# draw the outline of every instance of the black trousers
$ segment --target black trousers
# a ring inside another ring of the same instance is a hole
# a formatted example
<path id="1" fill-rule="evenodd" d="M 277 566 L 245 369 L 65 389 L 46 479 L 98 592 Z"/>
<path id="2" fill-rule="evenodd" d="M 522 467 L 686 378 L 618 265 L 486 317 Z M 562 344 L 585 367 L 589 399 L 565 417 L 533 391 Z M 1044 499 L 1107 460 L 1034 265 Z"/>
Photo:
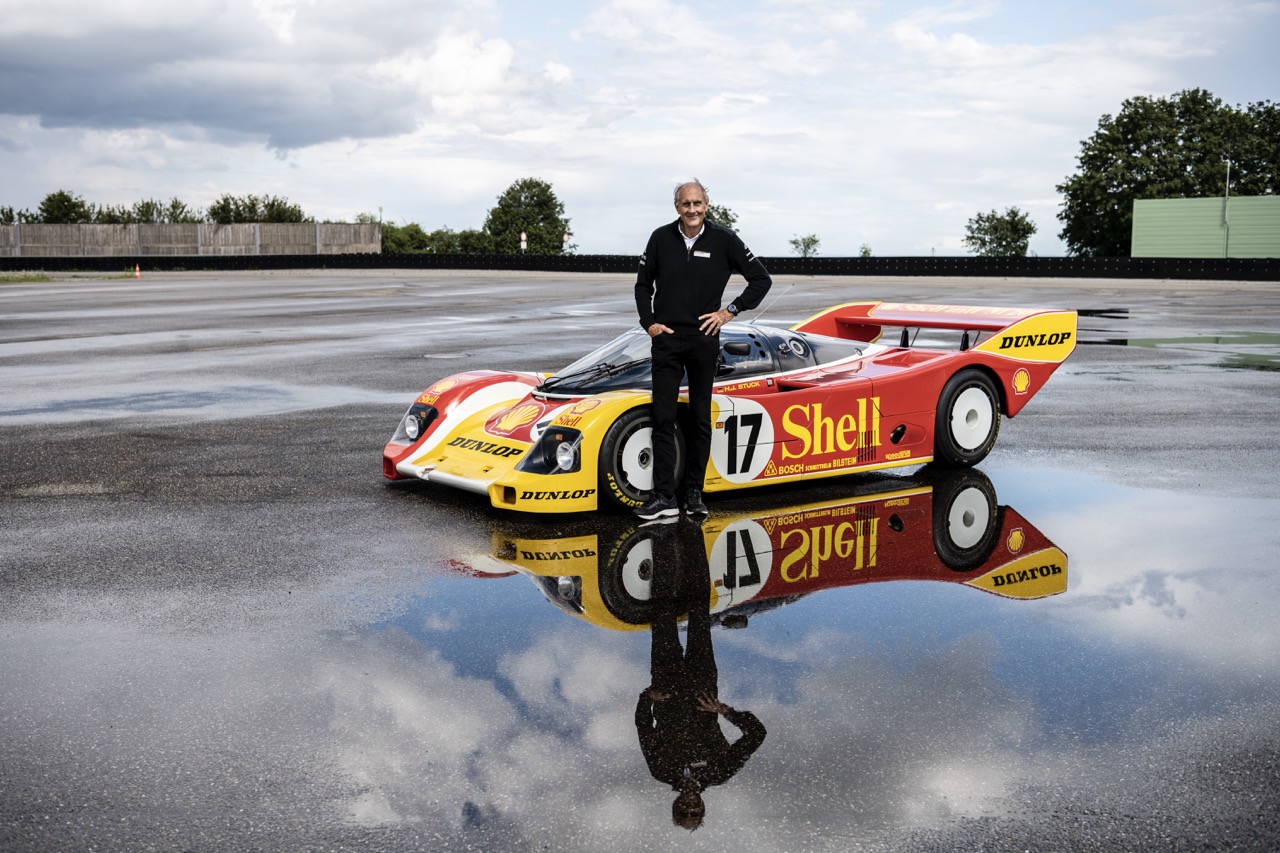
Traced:
<path id="1" fill-rule="evenodd" d="M 711 442 L 711 396 L 720 351 L 719 334 L 706 335 L 696 331 L 691 333 L 659 334 L 651 342 L 652 365 L 654 484 L 654 496 L 672 498 L 676 496 L 676 429 L 679 389 L 687 373 L 690 411 L 686 444 L 687 454 L 681 491 L 703 487 Z"/>
<path id="2" fill-rule="evenodd" d="M 677 700 L 665 706 L 669 711 L 686 704 L 688 715 L 715 720 L 716 716 L 700 712 L 696 707 L 699 697 L 706 694 L 714 698 L 718 695 L 718 671 L 714 656 L 711 632 L 711 583 L 709 565 L 701 527 L 690 523 L 657 527 L 651 539 L 653 567 L 650 591 L 653 610 L 651 625 L 651 686 Z M 678 623 L 681 615 L 688 615 L 685 648 L 680 645 Z"/>

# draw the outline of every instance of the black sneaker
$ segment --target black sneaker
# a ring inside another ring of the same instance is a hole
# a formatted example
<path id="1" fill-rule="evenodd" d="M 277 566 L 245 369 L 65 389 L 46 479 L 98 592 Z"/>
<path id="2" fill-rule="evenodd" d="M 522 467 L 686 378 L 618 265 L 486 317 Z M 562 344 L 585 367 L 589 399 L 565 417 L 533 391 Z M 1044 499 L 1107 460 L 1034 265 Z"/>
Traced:
<path id="1" fill-rule="evenodd" d="M 680 508 L 674 498 L 656 496 L 637 509 L 633 513 L 640 518 L 648 520 L 673 516 L 677 516 Z"/>
<path id="2" fill-rule="evenodd" d="M 708 510 L 702 498 L 702 493 L 700 489 L 689 489 L 685 494 L 685 500 L 684 502 L 686 514 L 702 516 L 708 515 Z"/>

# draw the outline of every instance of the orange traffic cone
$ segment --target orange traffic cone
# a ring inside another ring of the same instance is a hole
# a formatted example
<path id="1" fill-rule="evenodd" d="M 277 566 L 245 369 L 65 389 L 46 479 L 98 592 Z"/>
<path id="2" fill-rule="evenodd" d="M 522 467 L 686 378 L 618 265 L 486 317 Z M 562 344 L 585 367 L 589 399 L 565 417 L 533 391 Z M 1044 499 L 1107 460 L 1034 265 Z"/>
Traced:
<path id="1" fill-rule="evenodd" d="M 140 265 L 135 264 L 135 270 L 134 279 L 140 279 L 141 277 L 140 269 Z"/>

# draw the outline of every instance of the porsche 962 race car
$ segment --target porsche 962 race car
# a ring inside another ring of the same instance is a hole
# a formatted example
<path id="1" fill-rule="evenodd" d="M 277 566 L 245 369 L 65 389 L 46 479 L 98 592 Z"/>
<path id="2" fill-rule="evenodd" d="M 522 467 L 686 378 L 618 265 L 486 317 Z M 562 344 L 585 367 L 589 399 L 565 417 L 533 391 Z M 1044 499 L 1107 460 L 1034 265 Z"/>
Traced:
<path id="1" fill-rule="evenodd" d="M 985 459 L 997 440 L 1001 415 L 1014 417 L 1075 348 L 1077 323 L 1075 311 L 870 302 L 834 306 L 788 329 L 730 322 L 720 330 L 722 356 L 713 395 L 713 439 L 704 490 L 709 493 L 937 461 L 967 467 Z M 536 513 L 589 511 L 608 506 L 632 509 L 648 500 L 652 487 L 649 336 L 636 327 L 554 374 L 473 370 L 435 381 L 411 406 L 383 451 L 383 475 L 392 480 L 414 478 L 483 494 L 496 507 Z M 677 454 L 682 465 L 684 444 L 678 429 Z"/>

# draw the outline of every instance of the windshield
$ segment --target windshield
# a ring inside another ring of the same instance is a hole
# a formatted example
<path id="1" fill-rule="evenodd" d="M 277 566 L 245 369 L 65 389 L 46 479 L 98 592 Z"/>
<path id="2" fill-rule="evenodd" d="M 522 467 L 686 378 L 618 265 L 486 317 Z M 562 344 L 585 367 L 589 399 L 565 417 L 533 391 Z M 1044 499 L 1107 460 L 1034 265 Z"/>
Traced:
<path id="1" fill-rule="evenodd" d="M 720 337 L 723 348 L 717 375 L 718 381 L 733 381 L 785 371 L 801 370 L 845 359 L 863 353 L 865 343 L 749 325 L 732 324 L 721 329 Z M 553 374 L 538 387 L 539 391 L 550 394 L 591 395 L 617 390 L 647 390 L 651 388 L 651 340 L 646 331 L 636 328 L 625 333 Z"/>
<path id="2" fill-rule="evenodd" d="M 596 394 L 611 390 L 628 389 L 644 390 L 651 387 L 650 362 L 650 337 L 643 329 L 634 329 L 629 331 L 558 371 L 542 383 L 538 389 L 555 393 Z"/>

